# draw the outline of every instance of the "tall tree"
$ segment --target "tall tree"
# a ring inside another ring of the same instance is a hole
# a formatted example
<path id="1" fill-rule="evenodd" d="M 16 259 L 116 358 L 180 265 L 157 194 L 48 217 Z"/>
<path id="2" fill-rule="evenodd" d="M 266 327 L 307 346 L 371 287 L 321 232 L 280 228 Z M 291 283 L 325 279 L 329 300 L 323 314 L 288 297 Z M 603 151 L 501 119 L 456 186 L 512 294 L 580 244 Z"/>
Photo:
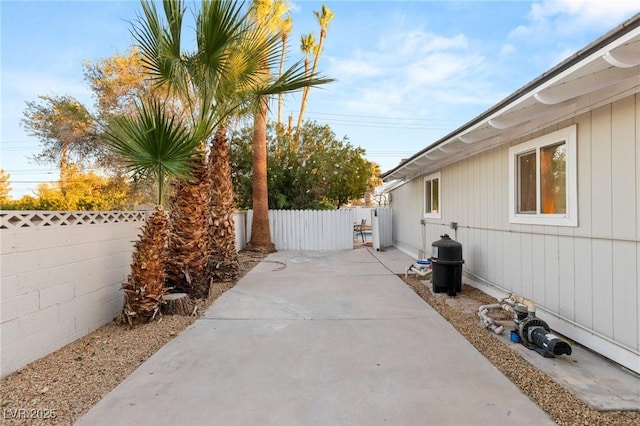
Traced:
<path id="1" fill-rule="evenodd" d="M 46 163 L 57 162 L 60 168 L 60 177 L 62 192 L 66 191 L 66 169 L 71 162 L 84 162 L 91 158 L 95 152 L 97 144 L 93 119 L 86 107 L 71 96 L 39 96 L 40 102 L 28 102 L 21 124 L 27 131 L 29 135 L 37 137 L 43 146 L 42 152 L 34 157 L 35 162 Z"/>
<path id="2" fill-rule="evenodd" d="M 266 252 L 271 252 L 276 249 L 271 240 L 268 213 L 267 145 L 266 137 L 267 125 L 268 97 L 262 95 L 255 104 L 253 140 L 253 213 L 250 240 L 245 249 Z M 254 0 L 251 15 L 254 25 L 268 30 L 267 38 L 278 37 L 277 24 L 288 8 L 286 1 L 278 0 Z M 329 82 L 329 78 L 318 82 L 315 71 L 309 75 L 305 75 L 298 62 L 297 70 L 304 79 L 310 80 L 294 89 L 281 90 L 281 92 L 286 92 Z M 271 80 L 271 71 L 273 64 L 268 59 L 268 54 L 266 50 L 263 57 L 258 63 L 262 79 L 267 81 Z M 285 72 L 278 80 L 282 80 L 289 73 Z"/>
<path id="3" fill-rule="evenodd" d="M 252 188 L 253 212 L 250 240 L 245 249 L 266 252 L 274 252 L 276 248 L 271 239 L 268 212 L 267 147 L 267 141 L 266 137 L 267 127 L 268 97 L 261 97 L 257 102 L 254 113 L 253 146 L 253 184 Z M 264 36 L 269 37 L 271 33 L 277 33 L 278 22 L 282 19 L 282 15 L 288 11 L 288 7 L 285 1 L 277 0 L 254 0 L 251 11 L 255 26 L 266 28 L 268 32 Z M 266 80 L 270 77 L 271 70 L 266 60 L 260 60 L 262 78 Z"/>
<path id="4" fill-rule="evenodd" d="M 305 57 L 304 62 L 305 73 L 308 74 L 310 71 L 310 59 L 317 47 L 313 33 L 309 33 L 301 36 L 301 41 L 300 48 L 303 53 Z M 298 124 L 298 128 L 301 128 L 302 124 L 302 120 L 299 119 Z M 289 131 L 292 135 L 292 126 L 289 126 Z M 303 92 L 303 97 L 306 90 L 306 88 Z M 303 112 L 301 106 L 301 115 Z M 294 152 L 295 150 L 295 144 L 294 146 Z"/>
<path id="5" fill-rule="evenodd" d="M 143 226 L 140 238 L 134 245 L 132 269 L 128 281 L 122 285 L 126 296 L 122 315 L 131 326 L 136 322 L 153 319 L 158 312 L 165 293 L 166 266 L 168 258 L 167 248 L 169 219 L 163 208 L 165 189 L 170 179 L 190 180 L 191 176 L 191 169 L 198 155 L 197 149 L 203 133 L 207 132 L 207 125 L 203 124 L 194 129 L 189 129 L 179 120 L 167 113 L 161 104 L 155 102 L 150 105 L 141 104 L 135 116 L 120 116 L 113 120 L 106 136 L 110 147 L 123 156 L 128 167 L 135 173 L 152 175 L 157 184 L 157 201 L 156 210 Z"/>
<path id="6" fill-rule="evenodd" d="M 96 100 L 96 108 L 101 119 L 121 115 L 131 115 L 135 113 L 137 100 L 142 98 L 146 99 L 150 98 L 149 94 L 153 91 L 150 83 L 142 71 L 142 63 L 143 57 L 138 48 L 134 47 L 123 54 L 118 52 L 109 57 L 92 62 L 86 61 L 83 64 L 85 80 L 89 83 Z"/>
<path id="7" fill-rule="evenodd" d="M 315 48 L 315 53 L 312 71 L 312 75 L 316 73 L 321 53 L 322 53 L 325 38 L 331 21 L 335 16 L 335 15 L 329 8 L 322 4 L 321 12 L 313 11 L 318 21 L 320 28 L 320 35 L 318 44 Z M 300 113 L 298 120 L 297 128 L 301 128 L 310 90 L 309 86 L 303 90 Z"/>
<path id="8" fill-rule="evenodd" d="M 294 142 L 286 130 L 274 123 L 270 124 L 267 129 L 268 151 L 268 173 L 269 209 L 319 209 L 338 208 L 345 199 L 352 200 L 362 198 L 370 176 L 371 163 L 366 160 L 362 149 L 351 145 L 346 137 L 339 141 L 328 126 L 309 121 L 303 125 L 301 141 L 298 152 L 293 152 L 290 148 Z M 234 133 L 231 153 L 234 184 L 237 194 L 237 203 L 240 208 L 250 208 L 252 204 L 252 147 L 253 128 L 245 127 Z M 281 156 L 275 155 L 278 145 L 284 148 Z"/>
<path id="9" fill-rule="evenodd" d="M 279 77 L 283 74 L 285 61 L 286 49 L 289 34 L 292 32 L 292 19 L 290 15 L 281 18 L 278 23 L 278 29 L 281 35 L 282 44 L 280 60 L 279 71 L 278 75 Z M 281 125 L 282 123 L 283 93 L 279 93 L 278 99 L 277 123 Z"/>
<path id="10" fill-rule="evenodd" d="M 164 12 L 162 18 L 151 1 L 142 1 L 143 14 L 134 25 L 133 34 L 140 47 L 146 74 L 155 82 L 166 85 L 181 101 L 193 126 L 205 119 L 223 126 L 227 117 L 263 97 L 292 90 L 299 90 L 309 84 L 321 84 L 327 80 L 306 77 L 297 63 L 276 79 L 264 78 L 263 68 L 277 64 L 281 39 L 276 36 L 268 36 L 265 29 L 254 24 L 241 3 L 227 0 L 217 1 L 204 0 L 195 14 L 197 48 L 194 52 L 184 49 L 182 41 L 185 8 L 183 1 L 167 1 L 163 2 Z M 193 251 L 193 247 L 181 242 L 199 238 L 196 246 L 203 252 L 193 257 L 198 260 L 197 264 L 176 264 L 181 285 L 188 286 L 191 279 L 207 280 L 206 269 L 202 269 L 201 259 L 210 259 L 209 244 L 202 240 L 213 234 L 220 233 L 216 241 L 226 241 L 223 245 L 214 247 L 213 251 L 235 250 L 233 223 L 226 219 L 233 216 L 226 212 L 219 218 L 220 211 L 208 208 L 210 204 L 232 206 L 232 202 L 212 199 L 203 205 L 201 200 L 191 200 L 188 194 L 199 194 L 203 191 L 180 190 L 177 197 L 186 197 L 176 204 L 172 235 L 182 234 L 173 240 L 175 251 Z M 209 164 L 212 170 L 208 173 L 203 169 L 208 165 L 202 157 L 198 165 L 203 171 L 194 173 L 203 179 L 209 176 L 230 181 L 230 174 L 226 178 L 223 166 L 217 167 L 215 162 L 226 157 L 226 143 L 216 143 L 213 134 L 217 126 L 212 126 L 210 132 L 203 134 L 200 149 L 204 152 L 206 143 L 213 143 L 209 148 Z M 208 187 L 215 186 L 223 189 L 213 194 L 225 200 L 234 200 L 230 185 L 208 183 Z M 178 206 L 200 206 L 197 216 L 203 220 L 192 221 L 188 216 L 193 214 L 193 209 L 181 210 Z M 234 258 L 235 253 L 223 253 L 223 258 Z M 202 233 L 210 224 L 215 228 L 208 233 Z M 229 261 L 229 266 L 233 268 L 236 264 Z M 172 256 L 177 259 L 186 257 Z"/>

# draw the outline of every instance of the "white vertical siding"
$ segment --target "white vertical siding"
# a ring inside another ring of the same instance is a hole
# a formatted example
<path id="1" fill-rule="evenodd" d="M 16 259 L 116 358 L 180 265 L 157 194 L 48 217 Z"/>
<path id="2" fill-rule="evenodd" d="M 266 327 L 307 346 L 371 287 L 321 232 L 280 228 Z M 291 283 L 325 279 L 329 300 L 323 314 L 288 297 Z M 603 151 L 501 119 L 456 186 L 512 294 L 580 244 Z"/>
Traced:
<path id="1" fill-rule="evenodd" d="M 591 206 L 592 218 L 591 236 L 608 238 L 611 237 L 612 227 L 612 190 L 611 137 L 611 106 L 607 105 L 593 111 L 592 116 L 591 150 L 592 150 L 591 179 L 592 191 L 591 198 L 592 202 Z"/>
<path id="2" fill-rule="evenodd" d="M 573 124 L 577 124 L 578 227 L 566 227 L 510 224 L 508 216 L 508 144 L 460 161 L 442 169 L 442 219 L 426 225 L 427 245 L 446 232 L 463 244 L 464 270 L 507 291 L 515 292 L 531 298 L 545 311 L 572 326 L 564 328 L 568 333 L 573 326 L 593 332 L 600 346 L 609 344 L 613 349 L 606 354 L 613 357 L 621 345 L 637 355 L 640 350 L 640 216 L 640 95 L 636 94 L 587 112 L 510 143 L 514 145 Z M 394 235 L 396 245 L 407 248 L 420 246 L 419 236 L 422 195 L 420 177 L 394 190 Z M 458 222 L 459 228 L 455 235 L 448 227 L 449 222 Z"/>
<path id="3" fill-rule="evenodd" d="M 612 242 L 608 240 L 593 239 L 592 244 L 592 257 L 594 261 L 592 265 L 593 289 L 593 329 L 597 332 L 608 337 L 613 337 L 613 300 L 612 295 L 613 291 L 612 282 L 613 271 L 612 256 Z"/>
<path id="4" fill-rule="evenodd" d="M 535 300 L 533 290 L 534 286 L 533 273 L 534 263 L 531 261 L 533 253 L 533 246 L 532 235 L 528 234 L 522 234 L 521 236 L 520 253 L 521 265 L 520 269 L 521 273 L 520 277 L 522 285 L 519 293 L 524 297 Z"/>
<path id="5" fill-rule="evenodd" d="M 626 346 L 633 347 L 637 347 L 638 343 L 637 336 L 638 332 L 637 309 L 637 279 L 635 263 L 637 256 L 637 244 L 632 242 L 620 241 L 614 241 L 612 249 L 613 283 L 612 300 L 613 322 L 613 338 Z"/>
<path id="6" fill-rule="evenodd" d="M 593 325 L 593 276 L 592 269 L 599 258 L 593 258 L 592 253 L 592 240 L 583 238 L 576 238 L 574 241 L 574 272 L 575 270 L 574 281 L 575 285 L 574 292 L 574 309 L 575 311 L 574 320 L 588 329 L 592 329 Z"/>
<path id="7" fill-rule="evenodd" d="M 558 267 L 559 271 L 558 276 L 558 311 L 562 316 L 575 322 L 575 260 L 574 238 L 570 237 L 559 237 L 558 242 Z"/>
<path id="8" fill-rule="evenodd" d="M 612 170 L 611 192 L 612 198 L 612 238 L 634 239 L 636 235 L 636 193 L 635 142 L 635 127 L 627 125 L 634 122 L 635 106 L 635 99 L 630 97 L 613 104 L 611 116 Z"/>

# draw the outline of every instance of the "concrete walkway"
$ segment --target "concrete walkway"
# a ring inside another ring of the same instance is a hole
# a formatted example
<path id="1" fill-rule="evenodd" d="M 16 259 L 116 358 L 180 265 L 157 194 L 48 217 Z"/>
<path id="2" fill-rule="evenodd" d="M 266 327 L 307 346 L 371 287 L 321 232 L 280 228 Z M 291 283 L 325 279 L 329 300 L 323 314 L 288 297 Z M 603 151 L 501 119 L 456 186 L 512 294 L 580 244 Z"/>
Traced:
<path id="1" fill-rule="evenodd" d="M 279 252 L 269 256 L 213 304 L 206 314 L 150 358 L 79 421 L 79 425 L 443 425 L 455 424 L 534 425 L 553 424 L 546 414 L 525 396 L 428 305 L 397 277 L 412 260 L 398 251 L 380 252 L 363 249 L 337 252 Z"/>

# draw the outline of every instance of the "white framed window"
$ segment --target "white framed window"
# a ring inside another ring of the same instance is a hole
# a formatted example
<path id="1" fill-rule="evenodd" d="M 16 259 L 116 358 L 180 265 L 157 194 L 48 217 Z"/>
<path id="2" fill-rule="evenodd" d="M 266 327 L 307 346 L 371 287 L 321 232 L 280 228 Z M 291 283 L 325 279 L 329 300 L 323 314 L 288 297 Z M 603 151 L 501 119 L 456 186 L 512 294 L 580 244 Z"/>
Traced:
<path id="1" fill-rule="evenodd" d="M 578 226 L 577 201 L 577 159 L 576 124 L 568 127 L 524 143 L 513 146 L 509 149 L 509 188 L 510 222 L 514 223 L 565 226 Z"/>
<path id="2" fill-rule="evenodd" d="M 423 218 L 441 218 L 441 173 L 437 173 L 425 177 L 423 181 Z"/>

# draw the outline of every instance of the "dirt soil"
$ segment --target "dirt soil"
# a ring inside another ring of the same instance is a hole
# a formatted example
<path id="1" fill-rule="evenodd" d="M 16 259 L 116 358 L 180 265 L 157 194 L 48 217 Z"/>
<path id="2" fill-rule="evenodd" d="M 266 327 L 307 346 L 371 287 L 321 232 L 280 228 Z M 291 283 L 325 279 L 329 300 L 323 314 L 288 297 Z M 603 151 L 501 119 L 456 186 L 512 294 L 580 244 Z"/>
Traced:
<path id="1" fill-rule="evenodd" d="M 195 316 L 164 315 L 151 322 L 131 328 L 121 325 L 114 321 L 5 377 L 0 382 L 0 397 L 2 408 L 0 425 L 71 425 L 113 389 L 147 359 L 194 321 L 223 293 L 234 286 L 238 280 L 259 263 L 267 254 L 240 252 L 239 256 L 240 272 L 235 282 L 215 283 L 207 299 L 199 300 Z"/>
<path id="2" fill-rule="evenodd" d="M 152 322 L 130 329 L 113 322 L 70 344 L 28 365 L 0 381 L 0 398 L 3 407 L 0 423 L 8 425 L 71 425 L 137 368 L 142 363 L 201 315 L 211 303 L 227 290 L 235 285 L 237 281 L 216 284 L 207 299 L 198 301 L 197 316 L 163 316 Z M 435 295 L 417 277 L 411 276 L 405 279 L 402 274 L 401 279 L 445 318 L 491 362 L 560 425 L 640 425 L 640 411 L 616 412 L 600 412 L 587 406 L 543 373 L 533 367 L 525 360 L 497 339 L 487 339 L 487 330 L 480 326 L 475 310 L 479 304 L 495 303 L 495 299 L 467 285 L 463 285 L 463 290 L 454 300 L 444 295 Z M 262 260 L 267 254 L 239 253 L 241 268 L 238 280 Z"/>
<path id="3" fill-rule="evenodd" d="M 407 285 L 446 319 L 481 353 L 532 400 L 537 404 L 559 425 L 640 425 L 640 411 L 598 411 L 590 407 L 578 399 L 548 376 L 534 367 L 518 354 L 497 338 L 487 338 L 493 336 L 481 325 L 477 315 L 477 306 L 495 303 L 496 299 L 463 283 L 462 292 L 451 298 L 445 294 L 434 294 L 425 283 L 424 278 L 400 275 Z"/>

